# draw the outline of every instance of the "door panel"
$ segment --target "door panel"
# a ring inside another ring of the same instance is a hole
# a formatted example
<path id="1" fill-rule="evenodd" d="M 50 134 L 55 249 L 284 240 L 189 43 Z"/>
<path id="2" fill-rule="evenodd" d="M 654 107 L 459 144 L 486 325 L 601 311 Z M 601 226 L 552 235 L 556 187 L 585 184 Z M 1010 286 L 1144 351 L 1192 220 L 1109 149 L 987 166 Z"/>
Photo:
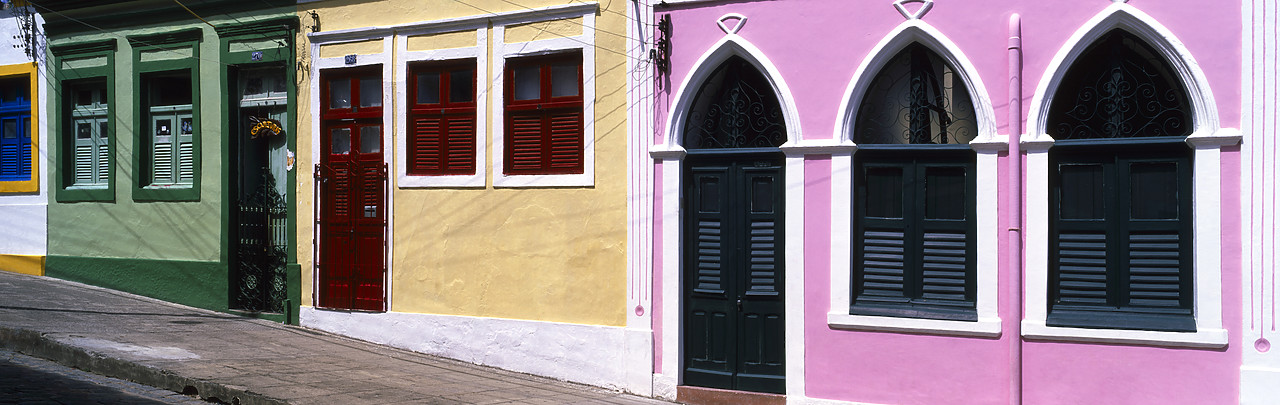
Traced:
<path id="1" fill-rule="evenodd" d="M 684 384 L 717 388 L 780 393 L 784 391 L 783 260 L 782 218 L 783 186 L 781 158 L 771 157 L 762 159 L 740 158 L 689 159 L 686 177 L 685 318 L 685 357 Z"/>
<path id="2" fill-rule="evenodd" d="M 328 100 L 321 104 L 327 105 L 321 140 L 322 159 L 320 171 L 322 196 L 321 216 L 322 220 L 320 279 L 319 306 L 331 308 L 374 311 L 385 311 L 386 243 L 386 203 L 388 175 L 382 137 L 380 81 L 369 71 L 348 73 L 337 78 L 323 80 L 327 85 L 324 93 Z"/>

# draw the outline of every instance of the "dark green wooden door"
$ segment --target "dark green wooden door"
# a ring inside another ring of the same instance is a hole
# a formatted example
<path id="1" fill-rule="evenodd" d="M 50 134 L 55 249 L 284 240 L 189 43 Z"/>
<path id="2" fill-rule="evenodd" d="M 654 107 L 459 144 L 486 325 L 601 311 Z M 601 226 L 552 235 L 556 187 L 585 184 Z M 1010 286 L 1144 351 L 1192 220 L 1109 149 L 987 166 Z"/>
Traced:
<path id="1" fill-rule="evenodd" d="M 784 365 L 783 236 L 783 159 L 776 153 L 762 155 L 743 155 L 731 158 L 690 156 L 686 161 L 684 210 L 686 217 L 684 232 L 684 385 L 738 390 L 783 393 L 785 389 Z"/>

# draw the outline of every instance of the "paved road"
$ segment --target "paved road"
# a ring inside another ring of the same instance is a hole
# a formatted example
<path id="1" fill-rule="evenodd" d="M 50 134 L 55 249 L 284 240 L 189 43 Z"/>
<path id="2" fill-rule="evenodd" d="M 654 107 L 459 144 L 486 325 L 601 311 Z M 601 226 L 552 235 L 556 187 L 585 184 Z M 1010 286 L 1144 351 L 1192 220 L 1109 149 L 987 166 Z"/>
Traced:
<path id="1" fill-rule="evenodd" d="M 163 404 L 208 405 L 208 403 L 174 392 L 98 375 L 62 366 L 52 362 L 0 349 L 0 404 L 61 404 L 90 405 L 101 404 L 142 405 Z"/>

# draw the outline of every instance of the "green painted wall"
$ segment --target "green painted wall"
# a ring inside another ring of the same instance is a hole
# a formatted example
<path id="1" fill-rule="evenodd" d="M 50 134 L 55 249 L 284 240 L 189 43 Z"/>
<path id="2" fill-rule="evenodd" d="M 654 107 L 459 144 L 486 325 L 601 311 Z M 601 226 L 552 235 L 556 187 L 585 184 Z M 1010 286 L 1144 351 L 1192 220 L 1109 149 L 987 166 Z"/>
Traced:
<path id="1" fill-rule="evenodd" d="M 228 280 L 220 264 L 215 262 L 168 260 L 122 259 L 95 257 L 48 256 L 46 260 L 46 275 L 53 277 L 119 290 L 186 305 L 218 311 L 227 311 Z"/>
<path id="2" fill-rule="evenodd" d="M 212 26 L 189 16 L 173 21 L 143 24 L 103 31 L 81 31 L 49 38 L 50 47 L 111 39 L 115 39 L 112 110 L 114 146 L 111 199 L 85 202 L 61 202 L 50 192 L 47 275 L 125 291 L 207 309 L 227 311 L 229 299 L 228 202 L 223 196 L 227 187 L 223 162 L 230 161 L 225 143 L 231 126 L 223 122 L 228 102 L 225 78 L 229 62 L 221 48 L 225 43 Z M 199 29 L 191 76 L 197 87 L 193 97 L 193 115 L 197 115 L 196 178 L 194 189 L 165 196 L 165 191 L 139 190 L 137 178 L 144 175 L 137 166 L 135 153 L 138 137 L 147 135 L 139 128 L 138 57 L 128 38 Z M 247 13 L 202 15 L 210 23 L 218 27 L 284 17 L 297 18 L 294 7 Z M 50 55 L 49 94 L 61 95 L 46 99 L 50 124 L 64 121 L 62 78 L 56 76 L 58 58 Z M 300 270 L 292 256 L 288 267 L 292 313 L 290 321 L 295 321 Z M 49 189 L 56 189 L 65 165 L 58 161 L 50 163 Z M 55 129 L 51 129 L 49 150 L 59 150 L 66 139 Z M 121 13 L 130 7 L 126 4 L 120 6 Z M 293 68 L 292 59 L 284 64 Z M 293 126 L 285 129 L 292 136 Z"/>
<path id="3" fill-rule="evenodd" d="M 115 57 L 115 98 L 111 101 L 114 114 L 115 150 L 113 154 L 115 183 L 113 202 L 49 203 L 48 253 L 57 256 L 97 257 L 218 262 L 220 258 L 219 246 L 221 218 L 220 171 L 215 169 L 222 151 L 219 134 L 223 131 L 223 124 L 216 118 L 221 116 L 218 98 L 195 100 L 202 117 L 198 125 L 200 135 L 199 202 L 166 202 L 136 201 L 133 189 L 134 180 L 141 174 L 133 164 L 135 141 L 139 137 L 136 85 L 135 55 L 129 40 L 118 39 Z M 170 25 L 56 39 L 50 45 L 159 33 L 182 29 L 205 28 L 198 46 L 198 72 L 193 72 L 193 78 L 198 81 L 200 94 L 220 94 L 218 51 L 219 40 L 214 30 L 197 21 L 197 24 Z M 59 97 L 53 97 L 48 110 L 53 123 L 63 120 Z M 61 175 L 62 164 L 51 164 L 51 180 Z M 58 80 L 51 80 L 52 94 L 60 94 Z M 49 136 L 54 147 L 60 147 L 61 136 Z"/>

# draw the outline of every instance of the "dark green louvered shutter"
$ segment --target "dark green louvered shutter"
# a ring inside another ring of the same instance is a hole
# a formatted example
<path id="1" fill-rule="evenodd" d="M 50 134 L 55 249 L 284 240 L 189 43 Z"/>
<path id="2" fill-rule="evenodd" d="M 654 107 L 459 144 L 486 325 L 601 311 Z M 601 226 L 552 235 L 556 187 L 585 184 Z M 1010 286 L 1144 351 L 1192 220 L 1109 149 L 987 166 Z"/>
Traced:
<path id="1" fill-rule="evenodd" d="M 1166 144 L 1120 145 L 1104 148 L 1074 148 L 1066 144 L 1053 154 L 1054 175 L 1052 208 L 1050 310 L 1048 324 L 1058 326 L 1185 331 L 1195 331 L 1192 309 L 1191 166 L 1191 150 L 1177 141 Z"/>
<path id="2" fill-rule="evenodd" d="M 853 298 L 851 313 L 855 314 L 967 320 L 976 320 L 975 303 L 976 264 L 973 191 L 976 187 L 973 177 L 972 151 L 952 150 L 929 153 L 915 152 L 914 158 L 895 151 L 860 151 L 855 192 L 855 218 Z"/>

